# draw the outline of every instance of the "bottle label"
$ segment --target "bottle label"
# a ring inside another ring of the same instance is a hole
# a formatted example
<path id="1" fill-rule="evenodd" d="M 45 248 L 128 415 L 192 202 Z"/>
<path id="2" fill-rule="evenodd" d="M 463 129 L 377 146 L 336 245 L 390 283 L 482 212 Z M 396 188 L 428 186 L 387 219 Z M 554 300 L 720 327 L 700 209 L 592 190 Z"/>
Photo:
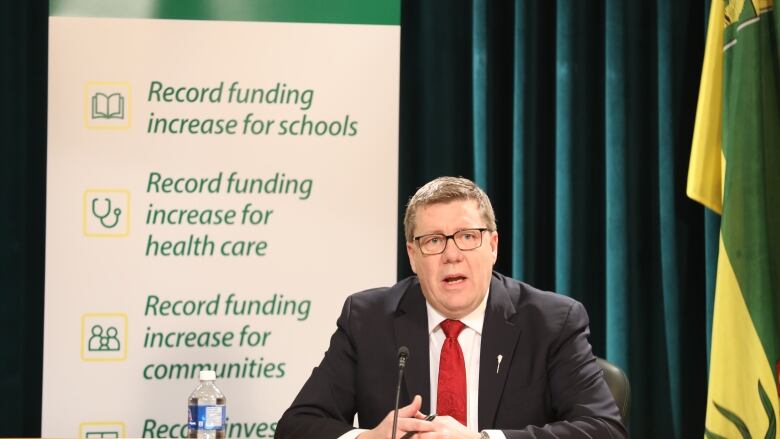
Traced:
<path id="1" fill-rule="evenodd" d="M 190 405 L 189 407 L 188 426 L 190 430 L 223 430 L 225 425 L 225 405 Z"/>

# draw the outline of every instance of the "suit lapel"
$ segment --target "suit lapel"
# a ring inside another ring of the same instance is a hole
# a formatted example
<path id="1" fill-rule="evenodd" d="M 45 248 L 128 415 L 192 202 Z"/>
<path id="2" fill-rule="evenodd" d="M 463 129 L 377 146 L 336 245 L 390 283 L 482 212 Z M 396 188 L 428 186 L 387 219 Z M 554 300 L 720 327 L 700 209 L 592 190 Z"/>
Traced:
<path id="1" fill-rule="evenodd" d="M 500 281 L 493 277 L 484 320 L 483 327 L 480 357 L 478 415 L 479 430 L 493 427 L 496 413 L 510 366 L 521 331 L 510 319 L 515 313 L 515 308 L 511 301 L 508 293 Z"/>
<path id="2" fill-rule="evenodd" d="M 396 348 L 406 345 L 410 352 L 404 375 L 408 401 L 400 405 L 408 404 L 413 396 L 418 394 L 422 396 L 421 412 L 428 413 L 430 405 L 429 341 L 426 305 L 419 284 L 415 284 L 409 288 L 400 301 L 394 321 L 394 330 L 397 343 Z"/>

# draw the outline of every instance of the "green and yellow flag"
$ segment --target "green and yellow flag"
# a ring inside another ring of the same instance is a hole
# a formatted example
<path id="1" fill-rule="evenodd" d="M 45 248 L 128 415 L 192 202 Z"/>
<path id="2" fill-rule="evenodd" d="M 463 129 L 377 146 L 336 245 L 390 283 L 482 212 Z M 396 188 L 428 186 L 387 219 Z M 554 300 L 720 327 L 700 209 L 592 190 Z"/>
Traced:
<path id="1" fill-rule="evenodd" d="M 778 363 L 780 352 L 780 167 L 780 49 L 780 21 L 771 0 L 713 0 L 710 16 L 688 178 L 688 196 L 722 215 L 716 285 L 705 431 L 705 438 L 778 438 Z"/>

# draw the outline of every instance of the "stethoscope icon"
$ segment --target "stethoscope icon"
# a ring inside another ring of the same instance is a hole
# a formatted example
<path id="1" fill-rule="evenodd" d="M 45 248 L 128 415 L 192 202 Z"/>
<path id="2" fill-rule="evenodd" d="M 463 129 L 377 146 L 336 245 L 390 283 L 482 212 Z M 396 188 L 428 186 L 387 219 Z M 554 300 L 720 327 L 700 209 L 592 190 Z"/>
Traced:
<path id="1" fill-rule="evenodd" d="M 113 209 L 113 214 L 115 217 L 113 224 L 107 224 L 106 219 L 111 215 L 112 211 L 111 207 L 112 203 L 109 198 L 104 198 L 106 205 L 105 213 L 101 214 L 98 213 L 96 204 L 99 198 L 94 198 L 92 201 L 92 213 L 95 217 L 99 219 L 101 223 L 104 227 L 109 229 L 114 227 L 118 224 L 119 218 L 122 212 L 120 208 Z"/>

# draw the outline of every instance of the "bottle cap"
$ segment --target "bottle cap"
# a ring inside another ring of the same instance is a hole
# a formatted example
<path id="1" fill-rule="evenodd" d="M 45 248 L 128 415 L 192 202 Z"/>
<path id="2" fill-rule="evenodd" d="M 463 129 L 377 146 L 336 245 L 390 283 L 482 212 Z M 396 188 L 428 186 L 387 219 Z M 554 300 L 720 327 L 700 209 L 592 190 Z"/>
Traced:
<path id="1" fill-rule="evenodd" d="M 201 370 L 199 373 L 199 379 L 202 381 L 213 381 L 216 379 L 216 375 L 215 371 L 211 370 Z"/>

